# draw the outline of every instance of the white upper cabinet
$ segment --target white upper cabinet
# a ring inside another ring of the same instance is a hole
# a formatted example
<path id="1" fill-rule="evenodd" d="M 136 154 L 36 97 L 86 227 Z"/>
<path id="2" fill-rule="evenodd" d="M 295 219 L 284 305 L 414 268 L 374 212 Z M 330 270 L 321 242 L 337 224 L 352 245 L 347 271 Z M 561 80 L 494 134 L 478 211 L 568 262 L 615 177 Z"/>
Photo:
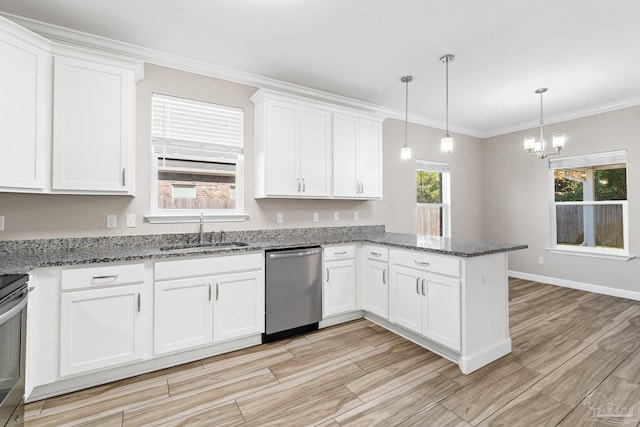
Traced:
<path id="1" fill-rule="evenodd" d="M 331 111 L 283 99 L 263 97 L 256 101 L 255 138 L 255 198 L 272 197 L 326 198 L 330 196 L 331 186 Z"/>
<path id="2" fill-rule="evenodd" d="M 64 56 L 54 56 L 53 128 L 53 164 L 52 187 L 54 191 L 72 191 L 113 194 L 133 194 L 135 134 L 135 74 L 133 70 L 92 61 Z"/>
<path id="3" fill-rule="evenodd" d="M 49 42 L 12 22 L 0 17 L 0 56 L 3 64 L 0 69 L 0 136 L 0 191 L 41 192 L 46 188 L 47 152 L 50 142 L 51 58 L 49 52 Z"/>
<path id="4" fill-rule="evenodd" d="M 255 106 L 255 198 L 319 198 L 382 199 L 382 158 L 381 121 L 347 108 L 261 89 L 251 99 Z"/>
<path id="5" fill-rule="evenodd" d="M 340 198 L 365 199 L 382 199 L 382 126 L 381 121 L 339 113 L 334 113 L 333 118 L 333 195 Z"/>
<path id="6" fill-rule="evenodd" d="M 89 194 L 134 194 L 135 160 L 135 84 L 143 77 L 143 65 L 141 61 L 52 42 L 0 16 L 0 56 L 3 62 L 0 72 L 0 150 L 0 191 L 48 193 Z"/>

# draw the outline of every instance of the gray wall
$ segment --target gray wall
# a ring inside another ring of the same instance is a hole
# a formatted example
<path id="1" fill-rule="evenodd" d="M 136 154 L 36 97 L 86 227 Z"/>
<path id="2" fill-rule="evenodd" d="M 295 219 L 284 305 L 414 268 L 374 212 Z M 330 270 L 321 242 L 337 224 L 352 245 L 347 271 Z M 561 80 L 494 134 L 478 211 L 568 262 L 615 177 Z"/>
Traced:
<path id="1" fill-rule="evenodd" d="M 512 252 L 509 256 L 509 268 L 514 271 L 572 281 L 617 288 L 625 290 L 640 291 L 640 262 L 636 259 L 621 261 L 552 253 L 547 252 L 551 238 L 549 230 L 551 190 L 549 182 L 548 160 L 529 159 L 523 149 L 523 137 L 537 135 L 537 128 L 487 139 L 483 143 L 484 182 L 485 194 L 483 206 L 485 220 L 483 238 L 491 240 L 519 242 L 528 244 L 530 249 Z M 544 131 L 546 136 L 564 132 L 567 136 L 567 147 L 562 151 L 561 156 L 580 155 L 627 148 L 628 160 L 627 172 L 630 254 L 640 255 L 640 152 L 638 139 L 640 135 L 640 107 L 634 107 L 545 126 Z M 537 264 L 540 256 L 544 257 L 544 265 Z"/>
<path id="2" fill-rule="evenodd" d="M 7 240 L 38 238 L 191 232 L 197 231 L 197 224 L 150 224 L 142 219 L 150 210 L 150 124 L 151 120 L 150 101 L 152 92 L 163 93 L 240 107 L 245 110 L 245 210 L 250 216 L 249 221 L 206 224 L 206 230 L 219 230 L 308 227 L 318 226 L 386 224 L 390 231 L 413 232 L 415 195 L 413 171 L 415 164 L 400 164 L 398 153 L 404 139 L 404 126 L 402 121 L 388 120 L 384 122 L 384 201 L 306 200 L 253 200 L 253 105 L 249 99 L 257 88 L 148 64 L 145 67 L 145 78 L 137 86 L 137 148 L 136 197 L 118 196 L 40 195 L 0 193 L 0 215 L 5 215 L 5 231 L 0 233 L 0 239 Z M 467 196 L 456 197 L 454 203 L 463 213 L 466 197 L 478 202 L 479 187 L 472 191 L 463 174 L 469 173 L 479 177 L 481 165 L 473 163 L 472 158 L 479 158 L 480 148 L 471 137 L 460 137 L 460 143 L 451 157 L 452 171 L 456 171 L 453 187 Z M 411 126 L 411 143 L 420 157 L 432 160 L 443 160 L 436 148 L 442 132 L 420 126 Z M 454 215 L 454 234 L 474 238 L 480 236 L 480 215 L 466 222 L 457 211 Z M 118 214 L 118 229 L 105 229 L 105 214 Z M 138 224 L 137 228 L 124 228 L 126 213 L 137 214 Z M 276 212 L 284 213 L 284 225 L 276 224 Z M 312 223 L 312 212 L 318 212 L 321 220 L 317 223 Z M 333 222 L 333 211 L 340 212 L 340 222 Z M 359 221 L 353 221 L 353 211 L 358 211 Z M 457 159 L 463 161 L 458 168 Z"/>

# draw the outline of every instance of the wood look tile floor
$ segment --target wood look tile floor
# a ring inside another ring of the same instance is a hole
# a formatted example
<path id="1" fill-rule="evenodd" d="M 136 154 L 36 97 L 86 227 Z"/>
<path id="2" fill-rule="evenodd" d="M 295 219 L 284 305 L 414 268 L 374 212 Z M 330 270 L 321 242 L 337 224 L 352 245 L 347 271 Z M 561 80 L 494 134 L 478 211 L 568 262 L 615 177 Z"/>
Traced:
<path id="1" fill-rule="evenodd" d="M 640 425 L 640 302 L 606 296 L 510 278 L 510 304 L 512 353 L 469 375 L 463 375 L 456 365 L 364 319 L 351 322 L 290 339 L 251 348 L 29 404 L 26 409 L 27 426 L 320 426 L 523 426 Z"/>

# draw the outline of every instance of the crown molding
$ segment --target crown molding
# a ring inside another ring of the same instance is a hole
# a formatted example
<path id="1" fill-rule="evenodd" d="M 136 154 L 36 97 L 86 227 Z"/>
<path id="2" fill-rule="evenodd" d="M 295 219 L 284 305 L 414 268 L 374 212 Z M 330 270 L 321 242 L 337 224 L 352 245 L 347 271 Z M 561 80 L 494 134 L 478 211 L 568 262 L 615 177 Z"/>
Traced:
<path id="1" fill-rule="evenodd" d="M 640 96 L 624 99 L 585 108 L 562 114 L 551 116 L 545 116 L 544 121 L 545 125 L 564 122 L 613 111 L 640 105 Z M 484 139 L 530 129 L 540 127 L 539 119 L 530 121 L 507 127 L 500 128 L 487 131 L 480 137 Z"/>

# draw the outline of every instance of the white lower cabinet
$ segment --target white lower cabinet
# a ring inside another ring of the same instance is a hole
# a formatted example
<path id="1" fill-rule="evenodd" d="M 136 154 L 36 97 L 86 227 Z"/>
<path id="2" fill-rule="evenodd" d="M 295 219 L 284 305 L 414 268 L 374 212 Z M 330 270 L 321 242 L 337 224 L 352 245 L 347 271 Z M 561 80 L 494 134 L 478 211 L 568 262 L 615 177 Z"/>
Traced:
<path id="1" fill-rule="evenodd" d="M 105 267 L 99 269 L 91 268 L 62 271 L 62 292 L 60 296 L 60 377 L 91 371 L 142 359 L 144 354 L 143 320 L 146 313 L 142 311 L 141 300 L 143 289 L 143 270 L 141 266 L 132 270 L 139 272 L 138 284 L 118 284 L 119 276 L 117 267 L 107 267 L 108 274 L 104 275 Z"/>
<path id="2" fill-rule="evenodd" d="M 363 256 L 364 298 L 363 309 L 368 312 L 388 320 L 389 314 L 389 297 L 388 274 L 388 249 L 379 247 L 369 246 L 362 247 Z"/>
<path id="3" fill-rule="evenodd" d="M 414 255 L 405 251 L 405 256 L 392 259 L 390 285 L 390 305 L 389 320 L 394 323 L 426 337 L 455 351 L 461 351 L 461 301 L 460 294 L 461 282 L 459 278 L 432 273 L 431 268 L 448 269 L 451 274 L 459 274 L 459 266 L 444 259 L 422 255 Z"/>
<path id="4" fill-rule="evenodd" d="M 355 247 L 352 245 L 348 246 L 326 247 L 323 252 L 324 258 L 323 297 L 323 318 L 336 315 L 355 311 L 357 306 L 356 302 Z"/>
<path id="5" fill-rule="evenodd" d="M 264 331 L 264 318 L 263 279 L 264 275 L 261 270 L 241 273 L 227 274 L 215 277 L 215 292 L 213 314 L 213 338 L 214 342 L 227 340 L 244 336 L 261 333 Z"/>
<path id="6" fill-rule="evenodd" d="M 159 282 L 155 283 L 154 290 L 154 354 L 161 354 L 190 348 L 211 343 L 213 339 L 212 304 L 212 277 L 199 277 Z"/>
<path id="7" fill-rule="evenodd" d="M 264 273 L 262 267 L 263 262 L 261 254 L 200 258 L 159 262 L 155 263 L 154 304 L 154 354 L 159 355 L 258 334 L 264 332 Z"/>

